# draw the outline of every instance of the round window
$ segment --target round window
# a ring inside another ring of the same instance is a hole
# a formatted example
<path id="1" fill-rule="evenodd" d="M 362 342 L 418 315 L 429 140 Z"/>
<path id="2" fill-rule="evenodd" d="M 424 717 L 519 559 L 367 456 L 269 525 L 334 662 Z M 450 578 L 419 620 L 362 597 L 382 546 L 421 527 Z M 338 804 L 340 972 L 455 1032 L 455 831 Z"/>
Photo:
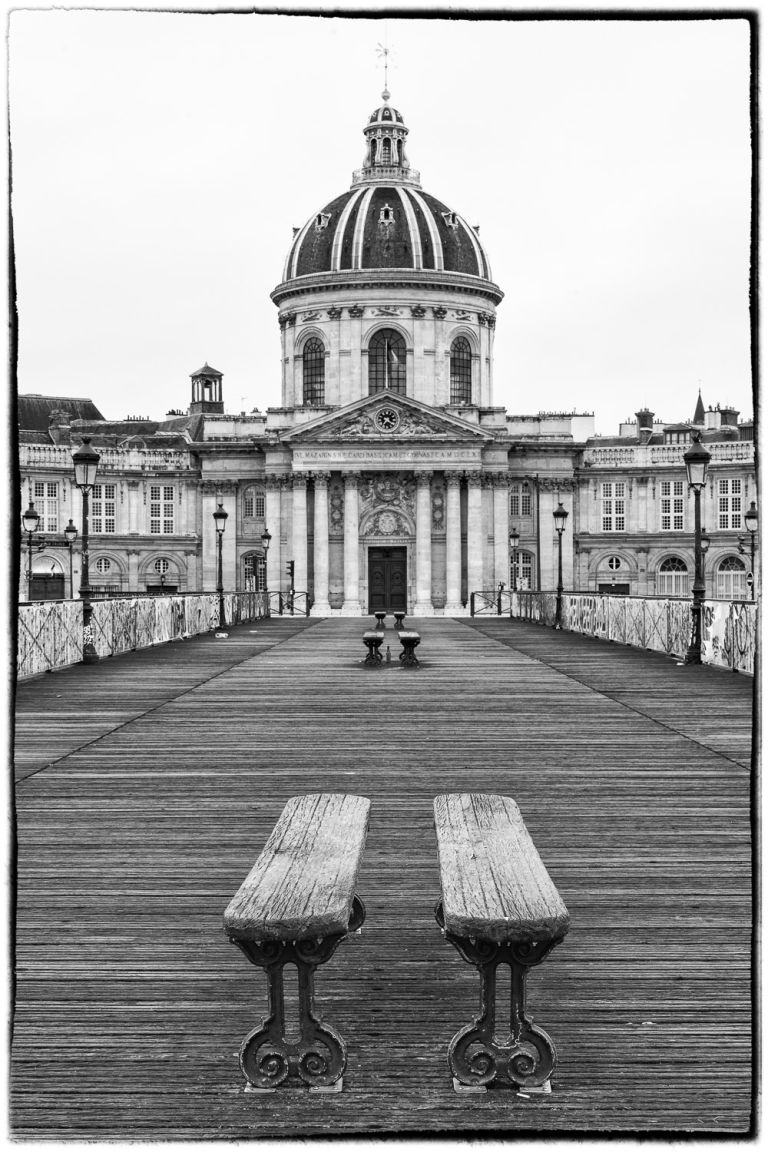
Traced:
<path id="1" fill-rule="evenodd" d="M 105 573 L 110 571 L 111 567 L 111 561 L 104 557 L 97 559 L 95 566 L 98 573 Z"/>
<path id="2" fill-rule="evenodd" d="M 608 566 L 610 570 L 614 571 L 618 570 L 621 566 L 621 559 L 617 556 L 611 556 L 608 560 Z"/>

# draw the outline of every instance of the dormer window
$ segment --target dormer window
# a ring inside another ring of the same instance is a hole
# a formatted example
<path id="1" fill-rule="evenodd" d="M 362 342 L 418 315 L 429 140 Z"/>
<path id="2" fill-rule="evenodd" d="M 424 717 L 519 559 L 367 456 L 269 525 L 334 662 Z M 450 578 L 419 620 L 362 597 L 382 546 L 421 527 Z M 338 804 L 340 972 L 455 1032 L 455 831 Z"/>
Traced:
<path id="1" fill-rule="evenodd" d="M 458 227 L 458 218 L 455 212 L 447 211 L 449 212 L 443 212 L 442 214 L 447 226 L 454 229 Z"/>
<path id="2" fill-rule="evenodd" d="M 315 220 L 315 227 L 318 231 L 327 227 L 331 217 L 329 213 L 318 213 Z"/>
<path id="3" fill-rule="evenodd" d="M 387 224 L 393 222 L 394 218 L 394 213 L 389 204 L 385 204 L 380 213 L 379 222 Z"/>

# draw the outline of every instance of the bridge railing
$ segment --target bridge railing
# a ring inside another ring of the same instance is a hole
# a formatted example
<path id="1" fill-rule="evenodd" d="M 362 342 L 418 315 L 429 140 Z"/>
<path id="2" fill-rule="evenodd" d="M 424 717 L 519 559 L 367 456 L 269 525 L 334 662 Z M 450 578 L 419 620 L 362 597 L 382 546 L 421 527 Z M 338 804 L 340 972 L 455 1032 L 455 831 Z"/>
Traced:
<path id="1" fill-rule="evenodd" d="M 690 598 L 681 598 L 612 596 L 608 594 L 564 592 L 562 599 L 562 629 L 656 651 L 681 658 L 686 654 L 692 636 L 692 602 Z M 702 617 L 702 662 L 753 674 L 757 623 L 757 604 L 749 601 L 705 600 Z M 513 618 L 551 625 L 555 624 L 556 593 L 548 591 L 521 591 L 512 594 L 510 614 Z"/>
<path id="2" fill-rule="evenodd" d="M 89 637 L 84 637 L 82 600 L 44 601 L 20 604 L 18 615 L 17 673 L 18 680 L 82 661 L 84 639 L 91 638 L 98 656 L 102 658 L 207 632 L 220 627 L 218 593 L 159 595 L 93 600 Z M 231 592 L 223 594 L 226 626 L 263 618 L 269 615 L 269 594 L 254 592 Z"/>
<path id="3" fill-rule="evenodd" d="M 310 616 L 311 601 L 308 592 L 286 592 L 274 591 L 268 593 L 271 615 L 297 615 Z"/>

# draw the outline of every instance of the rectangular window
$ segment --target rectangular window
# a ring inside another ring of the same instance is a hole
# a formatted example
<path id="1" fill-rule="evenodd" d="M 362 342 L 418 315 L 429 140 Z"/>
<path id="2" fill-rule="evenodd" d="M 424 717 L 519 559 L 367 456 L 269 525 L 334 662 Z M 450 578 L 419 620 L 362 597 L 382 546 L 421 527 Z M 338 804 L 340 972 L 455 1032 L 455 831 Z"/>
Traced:
<path id="1" fill-rule="evenodd" d="M 661 515 L 660 526 L 662 531 L 680 531 L 684 529 L 684 481 L 661 481 Z"/>
<path id="2" fill-rule="evenodd" d="M 174 530 L 174 487 L 166 485 L 150 485 L 150 534 L 172 534 Z"/>
<path id="3" fill-rule="evenodd" d="M 243 514 L 245 518 L 253 518 L 254 514 L 254 498 L 252 490 L 246 492 L 243 501 Z"/>
<path id="4" fill-rule="evenodd" d="M 95 485 L 92 490 L 91 515 L 91 528 L 94 533 L 116 533 L 116 516 L 115 512 L 116 500 L 116 485 L 112 484 Z"/>
<path id="5" fill-rule="evenodd" d="M 34 482 L 33 488 L 35 508 L 39 515 L 38 532 L 57 532 L 59 528 L 58 497 L 58 482 L 41 482 Z"/>
<path id="6" fill-rule="evenodd" d="M 718 512 L 718 528 L 723 529 L 740 529 L 742 525 L 742 482 L 740 478 L 719 480 Z"/>
<path id="7" fill-rule="evenodd" d="M 625 531 L 626 518 L 625 482 L 603 482 L 602 487 L 602 531 Z"/>
<path id="8" fill-rule="evenodd" d="M 532 504 L 531 491 L 527 484 L 512 484 L 510 487 L 510 515 L 513 520 L 522 517 L 531 517 L 532 513 Z"/>

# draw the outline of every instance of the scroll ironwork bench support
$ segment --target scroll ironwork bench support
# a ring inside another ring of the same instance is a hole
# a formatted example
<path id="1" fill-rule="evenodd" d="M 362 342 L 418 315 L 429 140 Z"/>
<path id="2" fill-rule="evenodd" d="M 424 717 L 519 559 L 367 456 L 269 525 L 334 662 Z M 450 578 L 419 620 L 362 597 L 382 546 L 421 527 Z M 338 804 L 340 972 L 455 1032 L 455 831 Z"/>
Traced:
<path id="1" fill-rule="evenodd" d="M 348 933 L 360 929 L 365 919 L 365 909 L 361 900 L 355 895 L 347 933 L 340 933 L 316 940 L 281 941 L 277 940 L 254 941 L 230 937 L 251 963 L 265 969 L 268 981 L 269 1014 L 260 1025 L 245 1037 L 240 1050 L 240 1066 L 252 1090 L 273 1090 L 282 1085 L 293 1086 L 290 1081 L 317 1090 L 340 1091 L 347 1058 L 345 1042 L 336 1030 L 322 1021 L 314 1002 L 314 973 L 316 968 L 329 960 Z M 283 971 L 286 964 L 295 964 L 298 975 L 299 1033 L 297 1041 L 286 1037 Z"/>
<path id="2" fill-rule="evenodd" d="M 446 939 L 454 946 L 465 961 L 477 967 L 480 977 L 480 1015 L 456 1034 L 449 1045 L 448 1060 L 456 1089 L 471 1088 L 483 1090 L 490 1084 L 532 1092 L 550 1092 L 549 1081 L 557 1060 L 553 1041 L 543 1029 L 533 1024 L 526 1012 L 526 977 L 529 968 L 541 963 L 558 942 L 559 938 L 528 943 L 503 942 L 457 936 L 445 930 L 442 905 L 440 900 L 435 908 L 435 917 Z M 496 970 L 501 963 L 508 965 L 511 972 L 510 1018 L 508 1031 L 496 1023 Z"/>
<path id="3" fill-rule="evenodd" d="M 363 662 L 366 665 L 379 665 L 382 661 L 382 656 L 380 650 L 383 640 L 383 633 L 379 632 L 367 632 L 363 634 L 363 643 L 368 647 L 368 653 Z"/>

